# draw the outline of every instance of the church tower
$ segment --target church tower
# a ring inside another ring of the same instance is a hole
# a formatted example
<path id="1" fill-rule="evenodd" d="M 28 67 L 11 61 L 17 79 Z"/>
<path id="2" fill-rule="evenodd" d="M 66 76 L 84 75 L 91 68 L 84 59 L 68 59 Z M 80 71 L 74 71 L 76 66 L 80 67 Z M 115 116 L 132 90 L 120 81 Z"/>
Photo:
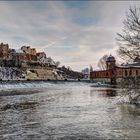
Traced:
<path id="1" fill-rule="evenodd" d="M 111 55 L 107 58 L 106 63 L 106 68 L 107 70 L 112 69 L 114 69 L 116 65 L 116 62 L 115 57 L 114 57 Z"/>

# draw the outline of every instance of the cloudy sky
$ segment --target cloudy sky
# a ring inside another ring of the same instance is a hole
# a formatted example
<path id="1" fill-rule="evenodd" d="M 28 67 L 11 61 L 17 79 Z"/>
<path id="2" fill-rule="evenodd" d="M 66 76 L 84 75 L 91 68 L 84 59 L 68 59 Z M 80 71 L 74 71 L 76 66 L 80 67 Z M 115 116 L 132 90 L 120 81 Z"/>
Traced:
<path id="1" fill-rule="evenodd" d="M 97 63 L 100 58 L 105 54 L 111 54 L 116 55 L 116 51 L 118 48 L 115 41 L 116 36 L 116 32 L 120 32 L 123 26 L 122 22 L 125 18 L 125 14 L 128 10 L 130 6 L 140 5 L 140 2 L 126 1 L 107 1 L 109 2 L 101 1 L 43 1 L 23 1 L 19 2 L 15 1 L 0 1 L 0 41 L 6 43 L 10 44 L 10 47 L 19 48 L 23 45 L 28 45 L 32 47 L 36 47 L 38 51 L 45 51 L 48 57 L 51 56 L 55 61 L 60 61 L 62 65 L 70 66 L 72 69 L 80 71 L 82 69 L 89 66 L 90 64 L 93 65 L 93 69 L 97 69 Z"/>

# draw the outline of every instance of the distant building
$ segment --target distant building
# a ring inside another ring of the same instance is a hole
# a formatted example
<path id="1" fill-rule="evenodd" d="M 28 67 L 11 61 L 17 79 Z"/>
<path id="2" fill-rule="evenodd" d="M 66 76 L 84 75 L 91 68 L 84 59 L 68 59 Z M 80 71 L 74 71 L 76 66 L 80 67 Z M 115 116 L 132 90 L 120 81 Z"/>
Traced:
<path id="1" fill-rule="evenodd" d="M 106 63 L 106 70 L 103 70 L 90 72 L 90 78 L 93 80 L 97 81 L 108 82 L 112 84 L 116 84 L 118 82 L 123 78 L 132 78 L 139 77 L 140 75 L 140 62 L 138 58 L 132 63 L 123 64 L 120 66 L 116 66 L 116 62 L 115 58 L 111 55 L 107 58 Z"/>
<path id="2" fill-rule="evenodd" d="M 30 46 L 23 46 L 22 45 L 21 50 L 26 54 L 25 61 L 37 61 L 37 52 L 35 48 L 31 48 Z"/>
<path id="3" fill-rule="evenodd" d="M 47 57 L 45 52 L 39 52 L 35 55 L 37 55 L 37 59 L 40 60 L 44 58 L 45 60 Z"/>
<path id="4" fill-rule="evenodd" d="M 42 66 L 49 66 L 56 67 L 56 66 L 55 62 L 51 59 L 47 58 L 46 53 L 44 52 L 37 52 L 35 48 L 31 48 L 30 46 L 22 46 L 21 49 L 15 49 L 9 48 L 9 46 L 10 45 L 6 44 L 1 43 L 0 46 L 0 66 L 11 67 L 9 66 L 16 67 L 23 65 L 21 64 L 24 63 L 24 67 L 27 63 L 31 65 Z"/>
<path id="5" fill-rule="evenodd" d="M 0 46 L 0 59 L 8 59 L 9 57 L 9 45 L 7 44 L 1 43 Z"/>
<path id="6" fill-rule="evenodd" d="M 40 80 L 44 79 L 46 80 L 55 79 L 61 79 L 64 77 L 60 77 L 63 75 L 58 75 L 57 71 L 56 70 L 56 65 L 52 58 L 47 58 L 47 57 L 45 52 L 37 52 L 35 48 L 31 48 L 30 46 L 22 46 L 21 49 L 17 49 L 9 48 L 9 45 L 7 44 L 1 43 L 0 46 L 0 79 L 6 79 L 8 80 L 17 79 L 15 80 L 19 79 L 36 80 L 36 79 Z"/>
<path id="7" fill-rule="evenodd" d="M 21 62 L 25 60 L 25 54 L 22 50 L 18 49 L 20 50 L 12 49 L 10 50 L 11 58 L 12 60 L 21 61 Z"/>
<path id="8" fill-rule="evenodd" d="M 37 56 L 36 55 L 28 54 L 27 52 L 25 59 L 25 61 L 37 61 Z"/>
<path id="9" fill-rule="evenodd" d="M 37 52 L 35 48 L 31 48 L 31 55 L 37 55 Z"/>
<path id="10" fill-rule="evenodd" d="M 81 71 L 81 72 L 84 76 L 85 79 L 89 79 L 90 77 L 90 72 L 89 68 L 86 68 Z"/>
<path id="11" fill-rule="evenodd" d="M 22 50 L 26 53 L 29 53 L 30 55 L 30 46 L 22 46 L 21 49 Z"/>
<path id="12" fill-rule="evenodd" d="M 22 50 L 27 54 L 33 55 L 37 55 L 35 54 L 37 53 L 35 48 L 31 48 L 30 46 L 22 46 L 21 49 Z"/>

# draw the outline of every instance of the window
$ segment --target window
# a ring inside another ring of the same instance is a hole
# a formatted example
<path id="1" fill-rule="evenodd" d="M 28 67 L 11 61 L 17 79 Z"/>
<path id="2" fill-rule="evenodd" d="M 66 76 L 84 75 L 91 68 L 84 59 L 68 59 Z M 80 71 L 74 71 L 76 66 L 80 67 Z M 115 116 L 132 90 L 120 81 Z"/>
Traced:
<path id="1" fill-rule="evenodd" d="M 96 77 L 98 77 L 98 73 L 96 73 Z"/>
<path id="2" fill-rule="evenodd" d="M 138 70 L 136 70 L 136 76 L 138 76 Z"/>
<path id="3" fill-rule="evenodd" d="M 106 76 L 108 76 L 108 72 L 107 71 Z"/>
<path id="4" fill-rule="evenodd" d="M 114 71 L 112 71 L 112 75 L 114 75 Z"/>
<path id="5" fill-rule="evenodd" d="M 127 76 L 127 70 L 125 70 L 125 76 Z"/>
<path id="6" fill-rule="evenodd" d="M 130 70 L 129 73 L 130 77 L 132 74 L 132 70 Z"/>
<path id="7" fill-rule="evenodd" d="M 121 75 L 121 71 L 119 71 L 119 75 Z"/>

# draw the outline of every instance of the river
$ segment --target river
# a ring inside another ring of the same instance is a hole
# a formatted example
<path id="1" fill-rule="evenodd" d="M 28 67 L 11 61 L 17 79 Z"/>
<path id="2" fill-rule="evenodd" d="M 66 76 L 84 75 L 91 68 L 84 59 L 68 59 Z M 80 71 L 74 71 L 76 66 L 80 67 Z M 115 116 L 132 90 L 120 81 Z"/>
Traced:
<path id="1" fill-rule="evenodd" d="M 24 83 L 8 83 L 0 84 L 0 139 L 9 140 L 23 140 L 27 139 L 56 140 L 62 139 L 63 140 L 77 140 L 106 139 L 140 139 L 140 107 L 134 105 L 124 104 L 120 104 L 116 103 L 117 95 L 120 89 L 99 88 L 91 87 L 92 83 L 74 82 L 30 82 Z"/>

